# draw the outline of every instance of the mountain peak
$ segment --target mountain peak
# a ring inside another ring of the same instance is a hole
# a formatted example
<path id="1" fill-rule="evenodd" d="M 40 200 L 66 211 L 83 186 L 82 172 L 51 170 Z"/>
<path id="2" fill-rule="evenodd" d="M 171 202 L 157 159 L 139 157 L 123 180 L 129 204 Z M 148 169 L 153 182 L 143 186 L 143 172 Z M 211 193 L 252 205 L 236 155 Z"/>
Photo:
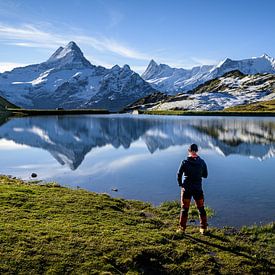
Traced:
<path id="1" fill-rule="evenodd" d="M 130 71 L 131 71 L 131 69 L 129 65 L 127 64 L 126 63 L 123 67 L 123 70 Z"/>
<path id="2" fill-rule="evenodd" d="M 159 65 L 152 59 L 149 63 L 148 68 L 149 66 L 153 67 L 157 67 Z"/>
<path id="3" fill-rule="evenodd" d="M 142 75 L 142 78 L 146 80 L 146 79 L 150 79 L 153 75 L 156 75 L 159 70 L 159 65 L 152 59 L 149 63 L 146 69 Z"/>
<path id="4" fill-rule="evenodd" d="M 65 47 L 59 47 L 54 53 L 47 61 L 46 63 L 49 64 L 53 63 L 55 64 L 57 63 L 61 65 L 61 66 L 70 64 L 74 64 L 74 65 L 79 67 L 79 66 L 83 67 L 84 66 L 91 66 L 90 62 L 85 58 L 81 50 L 78 46 L 74 41 L 70 41 Z"/>
<path id="5" fill-rule="evenodd" d="M 264 54 L 259 57 L 263 59 L 264 59 L 271 63 L 271 65 L 272 63 L 274 67 L 275 65 L 275 59 L 269 55 L 265 53 Z"/>
<path id="6" fill-rule="evenodd" d="M 262 58 L 271 59 L 271 57 L 267 54 L 265 53 L 260 56 Z"/>
<path id="7" fill-rule="evenodd" d="M 66 46 L 66 48 L 75 49 L 81 50 L 80 49 L 77 44 L 73 41 L 70 41 Z"/>
<path id="8" fill-rule="evenodd" d="M 121 69 L 119 65 L 115 64 L 117 65 L 115 65 L 110 69 L 113 71 L 117 71 Z"/>

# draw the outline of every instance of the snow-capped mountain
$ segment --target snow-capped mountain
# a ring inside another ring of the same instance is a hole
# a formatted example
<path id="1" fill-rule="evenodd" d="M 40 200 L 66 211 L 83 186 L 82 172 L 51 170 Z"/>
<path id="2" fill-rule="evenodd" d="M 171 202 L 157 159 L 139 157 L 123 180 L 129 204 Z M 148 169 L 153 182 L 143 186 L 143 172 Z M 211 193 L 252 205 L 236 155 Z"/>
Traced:
<path id="1" fill-rule="evenodd" d="M 165 64 L 158 64 L 153 60 L 151 60 L 147 68 L 143 74 L 142 73 L 142 78 L 148 82 L 155 88 L 160 91 L 170 94 L 172 94 L 193 88 L 194 84 L 204 77 L 210 70 L 215 66 L 209 65 L 198 66 L 191 69 L 173 68 Z"/>
<path id="2" fill-rule="evenodd" d="M 222 110 L 229 107 L 253 103 L 261 101 L 269 101 L 275 99 L 275 74 L 264 74 L 246 75 L 237 70 L 226 73 L 221 77 L 208 81 L 187 93 L 180 93 L 174 96 L 162 94 L 156 94 L 156 97 L 148 96 L 140 100 L 127 107 L 130 109 L 166 110 L 189 110 L 200 111 L 211 110 L 213 111 L 218 110 Z"/>
<path id="3" fill-rule="evenodd" d="M 226 73 L 234 70 L 238 70 L 245 74 L 269 73 L 274 74 L 275 72 L 275 59 L 265 54 L 260 57 L 240 60 L 232 60 L 228 58 L 216 65 L 207 65 L 196 67 L 190 69 L 172 68 L 165 64 L 158 64 L 152 59 L 142 77 L 147 81 L 155 88 L 160 91 L 170 94 L 174 94 L 191 90 L 204 83 L 215 78 L 220 77 Z"/>
<path id="4" fill-rule="evenodd" d="M 86 154 L 94 148 L 103 147 L 110 144 L 115 148 L 122 146 L 126 149 L 130 147 L 132 143 L 140 139 L 147 147 L 149 152 L 153 153 L 158 150 L 163 150 L 175 145 L 188 145 L 193 142 L 200 144 L 202 148 L 214 151 L 225 156 L 236 154 L 262 159 L 275 157 L 275 123 L 269 120 L 222 118 L 215 120 L 199 118 L 189 120 L 181 119 L 166 119 L 155 117 L 149 119 L 141 116 L 131 116 L 119 115 L 117 116 L 92 116 L 80 117 L 26 117 L 18 119 L 13 119 L 0 126 L 0 139 L 12 140 L 16 143 L 30 146 L 36 148 L 41 148 L 47 151 L 62 165 L 67 165 L 70 169 L 75 170 L 81 164 L 84 159 Z"/>
<path id="5" fill-rule="evenodd" d="M 110 69 L 99 66 L 92 65 L 84 56 L 81 50 L 74 42 L 70 42 L 67 46 L 58 48 L 48 60 L 42 63 L 14 69 L 11 71 L 0 74 L 0 96 L 21 107 L 30 108 L 54 108 L 58 107 L 69 108 L 107 108 L 110 110 L 119 110 L 128 104 L 155 91 L 154 89 L 127 65 L 121 68 L 117 65 Z"/>

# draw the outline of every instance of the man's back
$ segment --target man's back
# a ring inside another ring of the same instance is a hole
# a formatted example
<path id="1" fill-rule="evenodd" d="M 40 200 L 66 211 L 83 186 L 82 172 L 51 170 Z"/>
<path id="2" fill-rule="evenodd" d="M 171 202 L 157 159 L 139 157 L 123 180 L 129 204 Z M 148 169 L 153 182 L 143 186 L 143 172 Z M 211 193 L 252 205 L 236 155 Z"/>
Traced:
<path id="1" fill-rule="evenodd" d="M 202 189 L 201 182 L 202 184 L 202 177 L 207 179 L 208 173 L 206 164 L 203 159 L 202 159 L 198 156 L 192 157 L 194 156 L 189 156 L 187 159 L 182 162 L 180 167 L 178 171 L 178 180 L 179 184 L 182 182 L 182 178 L 183 172 L 185 177 L 183 184 L 182 184 L 185 189 L 200 190 Z"/>

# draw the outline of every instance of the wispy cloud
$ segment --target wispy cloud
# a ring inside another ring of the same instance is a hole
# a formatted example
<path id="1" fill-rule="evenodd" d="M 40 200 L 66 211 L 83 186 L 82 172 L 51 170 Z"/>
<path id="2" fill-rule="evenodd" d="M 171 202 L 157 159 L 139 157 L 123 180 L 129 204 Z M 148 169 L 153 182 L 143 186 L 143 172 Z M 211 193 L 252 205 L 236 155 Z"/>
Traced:
<path id="1" fill-rule="evenodd" d="M 28 146 L 24 145 L 18 144 L 13 141 L 5 139 L 0 139 L 0 150 L 19 150 L 28 148 Z"/>
<path id="2" fill-rule="evenodd" d="M 1 61 L 0 66 L 0 73 L 7 71 L 9 71 L 13 69 L 14 68 L 26 66 L 28 64 L 20 63 L 6 62 L 2 63 Z"/>
<path id="3" fill-rule="evenodd" d="M 204 59 L 196 57 L 180 58 L 175 59 L 167 58 L 170 55 L 163 49 L 155 49 L 153 54 L 143 52 L 128 46 L 121 42 L 110 37 L 102 36 L 96 36 L 83 34 L 83 30 L 72 27 L 66 27 L 67 31 L 56 30 L 55 27 L 48 22 L 40 23 L 35 25 L 31 24 L 24 24 L 16 26 L 4 24 L 0 22 L 0 43 L 13 46 L 44 49 L 49 49 L 53 50 L 62 45 L 66 45 L 70 41 L 74 41 L 89 52 L 89 49 L 93 52 L 88 55 L 93 56 L 90 60 L 106 67 L 112 67 L 113 65 L 109 61 L 101 62 L 96 62 L 96 59 L 102 59 L 101 56 L 111 57 L 114 61 L 114 54 L 125 59 L 132 59 L 134 66 L 131 68 L 140 73 L 145 70 L 149 60 L 153 59 L 157 62 L 167 64 L 172 67 L 183 68 L 190 68 L 196 65 L 213 64 L 217 64 L 217 60 Z M 1 71 L 11 68 L 12 63 L 7 63 L 2 65 Z M 134 64 L 139 60 L 139 64 Z"/>
<path id="4" fill-rule="evenodd" d="M 128 58 L 140 60 L 149 60 L 150 56 L 137 50 L 130 48 L 115 40 L 114 39 L 102 36 L 103 37 L 97 37 L 86 35 L 76 35 L 72 33 L 68 34 L 62 34 L 55 32 L 45 31 L 39 28 L 32 25 L 27 24 L 19 26 L 12 26 L 0 24 L 0 40 L 2 43 L 24 47 L 50 48 L 55 48 L 61 45 L 65 45 L 67 43 L 72 40 L 78 43 L 92 48 L 98 51 L 104 52 L 108 52 L 116 54 L 123 57 Z"/>

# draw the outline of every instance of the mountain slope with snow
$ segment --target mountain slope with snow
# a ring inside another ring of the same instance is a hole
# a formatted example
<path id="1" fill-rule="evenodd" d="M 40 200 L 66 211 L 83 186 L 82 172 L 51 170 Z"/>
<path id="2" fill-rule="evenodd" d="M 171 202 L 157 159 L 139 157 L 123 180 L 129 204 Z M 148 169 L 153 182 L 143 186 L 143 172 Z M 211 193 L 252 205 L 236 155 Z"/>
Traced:
<path id="1" fill-rule="evenodd" d="M 142 77 L 158 90 L 170 94 L 174 94 L 191 90 L 204 83 L 215 78 L 220 77 L 226 73 L 232 71 L 237 70 L 245 74 L 270 73 L 275 74 L 275 59 L 265 54 L 260 57 L 241 60 L 232 60 L 228 58 L 226 59 L 216 66 L 212 65 L 206 65 L 192 68 L 188 70 L 179 68 L 172 68 L 164 64 L 158 64 L 152 59 L 146 70 L 142 75 Z"/>
<path id="2" fill-rule="evenodd" d="M 67 46 L 58 48 L 48 60 L 42 63 L 14 69 L 11 71 L 0 74 L 0 95 L 9 101 L 21 107 L 28 108 L 41 108 L 41 109 L 62 107 L 70 109 L 73 108 L 106 108 L 117 111 L 132 102 L 155 91 L 154 89 L 127 65 L 121 68 L 117 65 L 110 69 L 99 66 L 92 65 L 84 56 L 81 50 L 74 42 L 70 42 Z"/>
<path id="3" fill-rule="evenodd" d="M 199 111 L 212 110 L 212 111 L 225 109 L 234 106 L 248 104 L 261 101 L 266 101 L 275 99 L 275 74 L 264 74 L 246 75 L 238 71 L 231 71 L 218 78 L 209 81 L 186 93 L 180 93 L 174 96 L 156 97 L 154 101 L 150 100 L 147 104 L 141 105 L 142 99 L 133 104 L 128 108 L 132 109 L 164 110 L 190 110 Z"/>

